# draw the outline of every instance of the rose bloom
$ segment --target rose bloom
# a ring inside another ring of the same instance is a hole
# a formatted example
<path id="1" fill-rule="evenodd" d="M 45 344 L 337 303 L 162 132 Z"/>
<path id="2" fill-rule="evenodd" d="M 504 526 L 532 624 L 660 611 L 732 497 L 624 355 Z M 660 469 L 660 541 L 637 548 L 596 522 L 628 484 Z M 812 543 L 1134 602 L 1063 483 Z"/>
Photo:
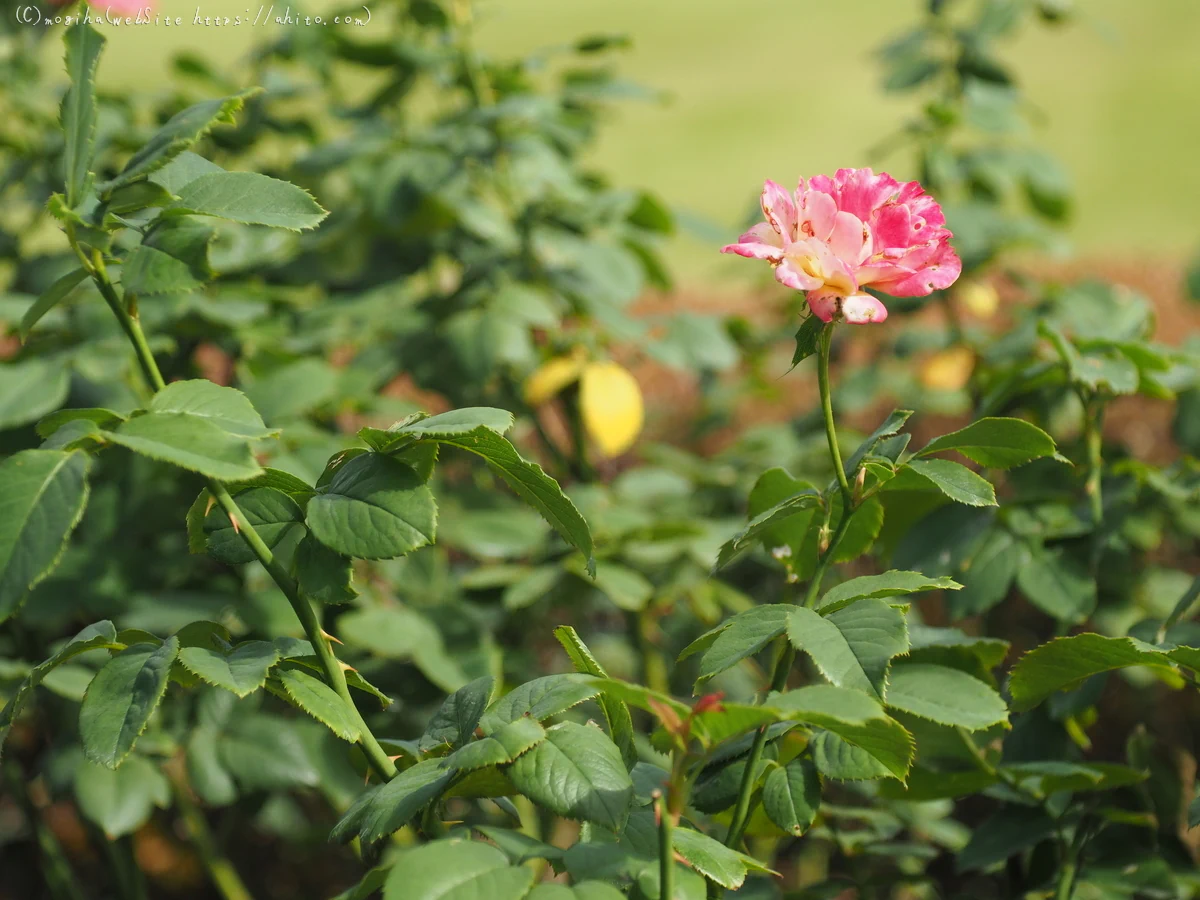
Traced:
<path id="1" fill-rule="evenodd" d="M 939 204 L 916 182 L 900 183 L 886 173 L 875 174 L 871 169 L 839 169 L 833 178 L 821 176 L 801 180 L 794 195 L 768 179 L 760 200 L 766 220 L 720 251 L 769 261 L 780 284 L 805 292 L 812 311 L 825 323 L 840 317 L 850 323 L 861 324 L 886 320 L 887 310 L 877 298 L 860 290 L 866 286 L 897 297 L 923 296 L 951 285 L 961 273 L 961 261 L 949 243 L 951 235 Z"/>

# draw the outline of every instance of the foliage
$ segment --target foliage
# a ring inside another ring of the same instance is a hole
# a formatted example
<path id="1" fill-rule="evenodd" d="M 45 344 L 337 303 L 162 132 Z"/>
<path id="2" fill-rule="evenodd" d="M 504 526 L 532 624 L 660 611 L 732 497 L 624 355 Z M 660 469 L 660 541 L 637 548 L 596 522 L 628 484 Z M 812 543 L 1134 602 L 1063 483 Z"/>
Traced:
<path id="1" fill-rule="evenodd" d="M 7 788 L 37 843 L 47 896 L 141 895 L 145 837 L 176 825 L 220 896 L 531 899 L 879 896 L 1187 897 L 1196 891 L 1186 748 L 1141 707 L 1193 704 L 1200 639 L 1189 616 L 1200 588 L 1186 573 L 1196 536 L 1197 468 L 1188 443 L 1164 465 L 1139 458 L 1105 427 L 1105 413 L 1127 396 L 1179 405 L 1176 432 L 1186 432 L 1195 356 L 1154 342 L 1150 304 L 1116 285 L 1017 283 L 1004 316 L 996 316 L 996 270 L 1006 251 L 1067 217 L 1070 191 L 1052 161 L 1025 145 L 1024 104 L 995 44 L 1033 12 L 1058 25 L 1063 4 L 931 2 L 923 25 L 883 50 L 887 88 L 931 95 L 906 135 L 928 186 L 945 204 L 968 277 L 887 329 L 861 371 L 836 358 L 851 336 L 807 318 L 796 335 L 793 380 L 817 365 L 821 413 L 736 434 L 719 453 L 641 441 L 642 395 L 629 368 L 646 359 L 685 371 L 704 394 L 697 435 L 725 422 L 761 383 L 794 319 L 764 327 L 681 312 L 650 321 L 631 306 L 645 288 L 670 286 L 657 246 L 674 219 L 650 193 L 620 189 L 583 163 L 607 102 L 627 91 L 605 61 L 623 42 L 599 36 L 530 60 L 487 60 L 471 44 L 470 4 L 407 0 L 378 11 L 387 33 L 296 29 L 254 51 L 255 91 L 191 56 L 178 61 L 184 85 L 157 96 L 109 97 L 94 78 L 105 39 L 86 23 L 64 30 L 67 91 L 51 97 L 33 32 L 17 30 L 0 62 L 19 90 L 3 128 L 6 359 L 0 373 L 0 742 Z M 81 862 L 52 823 L 50 801 L 80 816 L 107 863 Z M 342 76 L 351 67 L 373 71 L 369 90 L 348 92 Z M 835 405 L 875 430 L 860 436 L 835 419 Z M 935 435 L 930 414 L 949 412 L 958 424 Z M 319 96 L 320 115 L 293 101 Z"/>

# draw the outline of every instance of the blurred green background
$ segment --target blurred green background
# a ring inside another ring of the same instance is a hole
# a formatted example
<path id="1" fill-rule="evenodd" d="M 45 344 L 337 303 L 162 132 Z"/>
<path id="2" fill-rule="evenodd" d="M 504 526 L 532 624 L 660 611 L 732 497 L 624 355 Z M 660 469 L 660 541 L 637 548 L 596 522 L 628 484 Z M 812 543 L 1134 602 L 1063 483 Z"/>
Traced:
<path id="1" fill-rule="evenodd" d="M 869 164 L 906 178 L 915 175 L 907 153 L 886 154 L 886 142 L 915 110 L 916 97 L 884 95 L 871 51 L 920 19 L 926 0 L 763 0 L 751 5 L 711 0 L 476 0 L 479 45 L 497 56 L 520 53 L 597 32 L 630 34 L 634 46 L 620 60 L 623 75 L 663 95 L 633 100 L 618 109 L 599 143 L 595 161 L 620 183 L 652 187 L 675 207 L 710 220 L 732 235 L 749 211 L 763 177 L 793 184 L 798 176 Z M 1086 254 L 1134 260 L 1180 258 L 1200 244 L 1200 220 L 1194 211 L 1200 183 L 1194 148 L 1200 135 L 1200 53 L 1200 3 L 1195 0 L 1077 0 L 1074 16 L 1059 26 L 1030 28 L 1005 48 L 1044 124 L 1027 138 L 1063 159 L 1079 197 L 1068 234 L 1076 249 Z M 258 6 L 246 0 L 159 0 L 159 10 L 185 16 L 184 27 L 106 28 L 115 52 L 107 54 L 100 73 L 103 88 L 163 84 L 172 54 L 185 48 L 232 61 L 280 25 L 200 28 L 190 24 L 198 8 L 203 15 L 253 15 Z M 682 284 L 710 288 L 713 274 L 736 278 L 736 270 L 695 238 L 682 241 L 672 261 Z M 321 2 L 305 5 L 310 13 L 335 5 Z"/>

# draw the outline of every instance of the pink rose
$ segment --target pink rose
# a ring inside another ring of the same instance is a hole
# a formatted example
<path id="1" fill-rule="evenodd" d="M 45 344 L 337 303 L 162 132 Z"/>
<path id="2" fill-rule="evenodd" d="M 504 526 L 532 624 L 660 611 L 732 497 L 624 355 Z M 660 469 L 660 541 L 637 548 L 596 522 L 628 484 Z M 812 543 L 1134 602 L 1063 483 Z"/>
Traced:
<path id="1" fill-rule="evenodd" d="M 884 321 L 888 311 L 877 298 L 859 290 L 866 286 L 894 296 L 923 296 L 951 285 L 961 273 L 961 261 L 949 243 L 951 235 L 939 204 L 916 182 L 899 183 L 888 174 L 865 169 L 839 169 L 834 177 L 818 176 L 801 182 L 793 195 L 772 181 L 765 182 L 761 202 L 766 221 L 754 227 L 721 251 L 766 260 L 774 267 L 778 282 L 806 293 L 812 311 L 826 323 L 840 316 L 849 323 L 860 324 Z"/>

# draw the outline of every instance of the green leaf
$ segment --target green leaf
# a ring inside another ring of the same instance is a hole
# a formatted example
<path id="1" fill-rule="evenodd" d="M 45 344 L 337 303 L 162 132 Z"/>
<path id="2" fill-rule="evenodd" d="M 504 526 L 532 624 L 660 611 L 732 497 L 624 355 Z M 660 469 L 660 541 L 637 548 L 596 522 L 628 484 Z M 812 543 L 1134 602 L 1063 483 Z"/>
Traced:
<path id="1" fill-rule="evenodd" d="M 174 636 L 157 646 L 147 643 L 133 644 L 107 662 L 93 679 L 81 704 L 79 724 L 81 741 L 88 759 L 111 768 L 116 768 L 128 754 L 147 725 L 165 691 L 171 666 L 179 652 L 179 642 Z"/>
<path id="2" fill-rule="evenodd" d="M 189 217 L 178 217 L 160 221 L 145 237 L 142 243 L 128 256 L 122 271 L 122 286 L 127 293 L 141 295 L 188 293 L 201 287 L 214 276 L 209 261 L 209 246 L 216 234 L 210 226 Z"/>
<path id="3" fill-rule="evenodd" d="M 964 872 L 986 869 L 999 864 L 1053 835 L 1057 824 L 1040 808 L 1010 805 L 1003 807 L 977 827 L 967 844 L 959 853 L 956 863 L 957 871 Z"/>
<path id="4" fill-rule="evenodd" d="M 595 587 L 609 598 L 617 607 L 628 612 L 637 612 L 643 610 L 652 598 L 654 591 L 654 585 L 638 571 L 606 560 L 595 572 Z"/>
<path id="5" fill-rule="evenodd" d="M 205 517 L 203 525 L 206 536 L 206 550 L 216 559 L 231 565 L 247 564 L 258 558 L 239 530 L 245 523 L 252 525 L 269 548 L 273 548 L 294 533 L 303 531 L 304 512 L 288 494 L 269 488 L 252 488 L 237 495 L 236 502 L 246 522 L 239 522 L 235 529 L 225 509 L 214 505 Z"/>
<path id="6" fill-rule="evenodd" d="M 69 371 L 62 362 L 54 359 L 34 357 L 20 362 L 6 364 L 0 368 L 0 431 L 34 422 L 57 409 L 66 401 L 69 387 Z"/>
<path id="7" fill-rule="evenodd" d="M 279 651 L 272 643 L 264 641 L 248 641 L 237 645 L 227 652 L 203 646 L 185 646 L 179 652 L 179 662 L 188 670 L 209 684 L 228 690 L 240 697 L 245 697 L 265 684 L 268 672 L 280 659 Z"/>
<path id="8" fill-rule="evenodd" d="M 824 616 L 803 607 L 793 609 L 788 622 L 788 637 L 794 647 L 809 654 L 822 674 L 835 685 L 863 691 L 879 699 L 883 699 L 888 668 L 893 657 L 906 653 L 910 648 L 904 614 L 880 599 L 863 599 Z"/>
<path id="9" fill-rule="evenodd" d="M 798 836 L 807 831 L 814 821 L 821 802 L 821 783 L 815 764 L 809 758 L 796 758 L 784 766 L 775 768 L 768 775 L 762 787 L 762 804 L 767 817 L 777 826 L 786 832 Z"/>
<path id="10" fill-rule="evenodd" d="M 475 825 L 474 830 L 488 839 L 504 852 L 512 864 L 518 865 L 533 859 L 561 860 L 565 854 L 563 850 L 530 837 L 519 831 L 487 825 Z"/>
<path id="11" fill-rule="evenodd" d="M 915 459 L 906 464 L 909 470 L 934 486 L 946 496 L 956 502 L 972 506 L 997 506 L 994 489 L 990 483 L 981 476 L 966 467 L 952 461 L 937 459 Z"/>
<path id="12" fill-rule="evenodd" d="M 947 577 L 930 577 L 917 572 L 892 570 L 879 575 L 854 578 L 832 588 L 822 596 L 818 609 L 824 611 L 844 606 L 864 598 L 882 598 L 936 590 L 960 590 L 962 585 Z"/>
<path id="13" fill-rule="evenodd" d="M 697 685 L 730 668 L 742 660 L 756 654 L 774 639 L 785 633 L 790 615 L 796 607 L 786 604 L 769 604 L 754 607 L 733 617 L 709 634 L 714 637 L 708 642 L 701 658 Z M 684 650 L 681 659 L 688 655 L 694 648 L 709 636 L 705 635 Z"/>
<path id="14" fill-rule="evenodd" d="M 923 456 L 942 451 L 954 450 L 985 467 L 1007 469 L 1042 457 L 1053 456 L 1056 452 L 1055 442 L 1045 431 L 1021 419 L 988 417 L 977 420 L 963 429 L 934 439 L 916 455 Z"/>
<path id="15" fill-rule="evenodd" d="M 887 706 L 945 725 L 963 727 L 970 731 L 977 731 L 1007 721 L 1007 709 L 1001 696 L 985 683 L 960 670 L 943 666 L 918 663 L 899 662 L 893 667 L 889 676 L 886 698 Z"/>
<path id="16" fill-rule="evenodd" d="M 851 455 L 845 465 L 845 470 L 849 478 L 853 479 L 863 460 L 872 453 L 882 440 L 898 434 L 907 421 L 914 413 L 910 410 L 893 410 L 885 420 Z"/>
<path id="17" fill-rule="evenodd" d="M 817 508 L 821 502 L 820 494 L 811 488 L 802 490 L 752 518 L 744 529 L 720 547 L 714 571 L 724 568 L 738 556 L 776 527 L 798 513 Z"/>
<path id="18" fill-rule="evenodd" d="M 1032 604 L 1057 619 L 1071 623 L 1084 622 L 1095 608 L 1097 601 L 1097 585 L 1083 564 L 1059 549 L 1051 550 L 1038 549 L 1017 569 L 1016 583 Z"/>
<path id="19" fill-rule="evenodd" d="M 961 575 L 965 585 L 962 592 L 948 599 L 948 606 L 953 618 L 985 613 L 1003 600 L 1007 595 L 1021 566 L 1028 560 L 1029 553 L 1024 544 L 1016 540 L 1011 533 L 1003 529 L 994 529 L 973 553 L 965 564 Z"/>
<path id="20" fill-rule="evenodd" d="M 64 168 L 66 183 L 66 200 L 68 208 L 75 208 L 82 199 L 88 179 L 94 143 L 96 120 L 95 89 L 95 74 L 106 39 L 89 24 L 78 22 L 68 29 L 64 35 L 66 68 L 71 85 L 63 99 L 60 114 L 64 135 Z"/>
<path id="21" fill-rule="evenodd" d="M 307 191 L 290 183 L 252 172 L 213 172 L 194 179 L 178 190 L 179 200 L 167 211 L 173 215 L 188 214 L 211 216 L 250 225 L 262 225 L 298 231 L 315 228 L 328 214 Z"/>
<path id="22" fill-rule="evenodd" d="M 245 480 L 258 476 L 262 470 L 256 461 L 246 439 L 229 433 L 205 417 L 183 412 L 149 412 L 124 422 L 114 430 L 103 432 L 107 439 L 144 455 L 205 475 L 227 481 Z"/>
<path id="23" fill-rule="evenodd" d="M 56 280 L 26 311 L 22 317 L 19 327 L 19 336 L 24 343 L 38 321 L 72 292 L 75 287 L 87 277 L 87 272 L 81 267 L 69 272 Z"/>
<path id="24" fill-rule="evenodd" d="M 61 427 L 71 422 L 78 421 L 90 421 L 102 427 L 111 427 L 125 420 L 125 416 L 112 410 L 103 408 L 68 408 L 52 413 L 39 421 L 36 427 L 36 432 L 40 437 L 49 438 Z"/>
<path id="25" fill-rule="evenodd" d="M 627 767 L 632 769 L 639 759 L 634 742 L 635 734 L 630 713 L 625 703 L 606 693 L 601 693 L 599 701 L 609 727 L 609 735 L 620 750 Z M 608 679 L 608 674 L 571 626 L 560 626 L 554 630 L 554 634 L 566 652 L 577 672 L 604 679 Z"/>
<path id="26" fill-rule="evenodd" d="M 1168 656 L 1151 646 L 1132 638 L 1105 637 L 1097 634 L 1086 633 L 1068 637 L 1056 638 L 1024 655 L 1013 668 L 1009 685 L 1015 711 L 1029 710 L 1054 692 L 1072 688 L 1091 676 L 1116 669 L 1132 666 L 1170 667 Z"/>
<path id="27" fill-rule="evenodd" d="M 533 718 L 520 718 L 497 729 L 490 735 L 463 745 L 442 760 L 444 767 L 466 771 L 511 763 L 545 739 L 547 730 Z"/>
<path id="28" fill-rule="evenodd" d="M 183 151 L 163 167 L 153 172 L 149 177 L 149 181 L 160 186 L 174 196 L 178 196 L 180 190 L 186 185 L 203 175 L 224 171 L 220 166 L 190 151 Z"/>
<path id="29" fill-rule="evenodd" d="M 914 746 L 912 736 L 897 722 L 886 715 L 880 703 L 863 692 L 827 685 L 811 685 L 767 698 L 767 706 L 777 712 L 783 719 L 797 721 L 824 728 L 865 752 L 881 765 L 888 775 L 903 781 L 913 758 Z"/>
<path id="30" fill-rule="evenodd" d="M 510 867 L 506 856 L 498 849 L 480 842 L 452 840 L 440 840 L 409 850 L 399 857 L 384 886 L 383 900 L 521 900 L 526 897 L 535 879 L 534 869 L 524 867 Z"/>
<path id="31" fill-rule="evenodd" d="M 796 607 L 786 604 L 765 604 L 740 613 L 685 647 L 679 658 L 683 659 L 702 648 L 704 654 L 700 659 L 700 672 L 696 677 L 697 688 L 701 683 L 752 656 L 787 630 L 787 619 Z"/>
<path id="32" fill-rule="evenodd" d="M 791 364 L 793 368 L 804 360 L 817 352 L 822 333 L 826 323 L 814 315 L 809 315 L 802 323 L 795 336 L 796 346 Z"/>
<path id="33" fill-rule="evenodd" d="M 482 717 L 479 725 L 485 733 L 490 733 L 503 725 L 523 717 L 530 717 L 537 721 L 544 721 L 596 696 L 601 688 L 591 676 L 576 674 L 559 674 L 536 678 L 519 686 L 493 703 Z"/>
<path id="34" fill-rule="evenodd" d="M 694 869 L 706 878 L 730 890 L 736 890 L 742 886 L 748 873 L 745 856 L 714 839 L 692 829 L 681 827 L 673 830 L 673 850 Z"/>
<path id="35" fill-rule="evenodd" d="M 290 789 L 301 785 L 316 786 L 320 777 L 309 756 L 309 752 L 289 721 L 260 713 L 255 716 L 232 720 L 229 731 L 221 737 L 218 751 L 220 762 L 245 791 Z"/>
<path id="36" fill-rule="evenodd" d="M 12 615 L 32 588 L 52 571 L 60 559 L 70 535 L 80 520 L 87 502 L 89 459 L 85 453 L 47 450 L 24 450 L 0 462 L 0 623 Z"/>
<path id="37" fill-rule="evenodd" d="M 182 110 L 165 123 L 130 159 L 122 171 L 113 179 L 100 186 L 102 192 L 108 193 L 118 187 L 137 181 L 164 167 L 173 159 L 196 143 L 218 124 L 233 124 L 246 99 L 260 92 L 258 87 L 236 95 L 201 102 Z M 170 190 L 169 185 L 182 189 L 187 183 L 175 185 L 173 176 L 157 182 Z"/>
<path id="38" fill-rule="evenodd" d="M 344 464 L 308 504 L 306 522 L 315 537 L 332 550 L 351 557 L 370 559 L 386 559 L 398 557 L 433 541 L 436 529 L 437 511 L 432 492 L 411 467 L 383 454 L 363 453 Z"/>
<path id="39" fill-rule="evenodd" d="M 204 378 L 173 382 L 154 395 L 147 409 L 155 413 L 185 413 L 208 421 L 230 434 L 249 439 L 263 438 L 276 433 L 267 427 L 244 394 L 233 388 L 218 385 Z"/>
<path id="40" fill-rule="evenodd" d="M 174 194 L 159 184 L 152 181 L 141 181 L 124 186 L 115 190 L 97 211 L 97 215 L 116 216 L 151 209 L 163 209 L 175 199 Z"/>
<path id="41" fill-rule="evenodd" d="M 322 681 L 298 669 L 279 669 L 277 676 L 287 695 L 297 707 L 325 725 L 339 737 L 352 743 L 358 741 L 362 734 L 360 722 L 356 714 L 349 709 L 345 701 L 330 687 Z"/>
<path id="42" fill-rule="evenodd" d="M 524 460 L 507 440 L 488 426 L 481 426 L 464 433 L 444 433 L 430 439 L 474 453 L 484 458 L 492 469 L 502 478 L 517 495 L 540 513 L 561 536 L 584 555 L 589 573 L 595 575 L 593 541 L 588 525 L 569 498 L 563 493 L 558 483 L 535 464 Z"/>
<path id="43" fill-rule="evenodd" d="M 47 660 L 33 667 L 11 695 L 7 703 L 0 711 L 0 751 L 14 721 L 32 692 L 58 666 L 83 653 L 99 648 L 118 649 L 116 630 L 111 621 L 103 620 L 84 628 Z"/>
<path id="44" fill-rule="evenodd" d="M 352 585 L 353 573 L 351 559 L 330 549 L 307 533 L 298 545 L 295 555 L 295 574 L 301 590 L 305 595 L 315 601 L 326 604 L 341 604 L 351 602 L 358 594 Z"/>
<path id="45" fill-rule="evenodd" d="M 445 744 L 456 748 L 470 741 L 491 698 L 495 685 L 495 678 L 489 675 L 474 680 L 447 697 L 438 710 L 430 719 L 420 741 L 420 746 L 426 750 Z"/>
<path id="46" fill-rule="evenodd" d="M 170 783 L 152 762 L 136 754 L 115 770 L 86 760 L 80 760 L 74 775 L 74 790 L 82 815 L 98 826 L 110 840 L 134 833 L 148 821 L 155 807 L 169 808 L 171 801 Z"/>
<path id="47" fill-rule="evenodd" d="M 889 769 L 867 751 L 846 741 L 836 734 L 829 731 L 822 731 L 814 735 L 812 742 L 812 756 L 817 769 L 825 778 L 840 781 L 856 781 L 885 779 L 891 777 Z"/>
<path id="48" fill-rule="evenodd" d="M 546 740 L 516 760 L 506 771 L 518 791 L 557 815 L 592 822 L 618 832 L 625 824 L 633 796 L 633 785 L 619 750 L 599 728 L 567 722 L 548 729 Z"/>
<path id="49" fill-rule="evenodd" d="M 397 435 L 405 435 L 421 439 L 431 439 L 436 440 L 470 434 L 480 428 L 485 428 L 501 435 L 505 434 L 513 425 L 513 414 L 505 410 L 487 407 L 467 407 L 428 417 L 422 417 L 399 423 L 388 431 Z"/>
<path id="50" fill-rule="evenodd" d="M 383 785 L 369 790 L 360 796 L 336 825 L 330 835 L 330 840 L 345 844 L 357 835 L 365 844 L 378 841 L 407 824 L 419 811 L 440 794 L 456 775 L 456 771 L 442 767 L 442 759 L 428 759 L 417 763 Z"/>

